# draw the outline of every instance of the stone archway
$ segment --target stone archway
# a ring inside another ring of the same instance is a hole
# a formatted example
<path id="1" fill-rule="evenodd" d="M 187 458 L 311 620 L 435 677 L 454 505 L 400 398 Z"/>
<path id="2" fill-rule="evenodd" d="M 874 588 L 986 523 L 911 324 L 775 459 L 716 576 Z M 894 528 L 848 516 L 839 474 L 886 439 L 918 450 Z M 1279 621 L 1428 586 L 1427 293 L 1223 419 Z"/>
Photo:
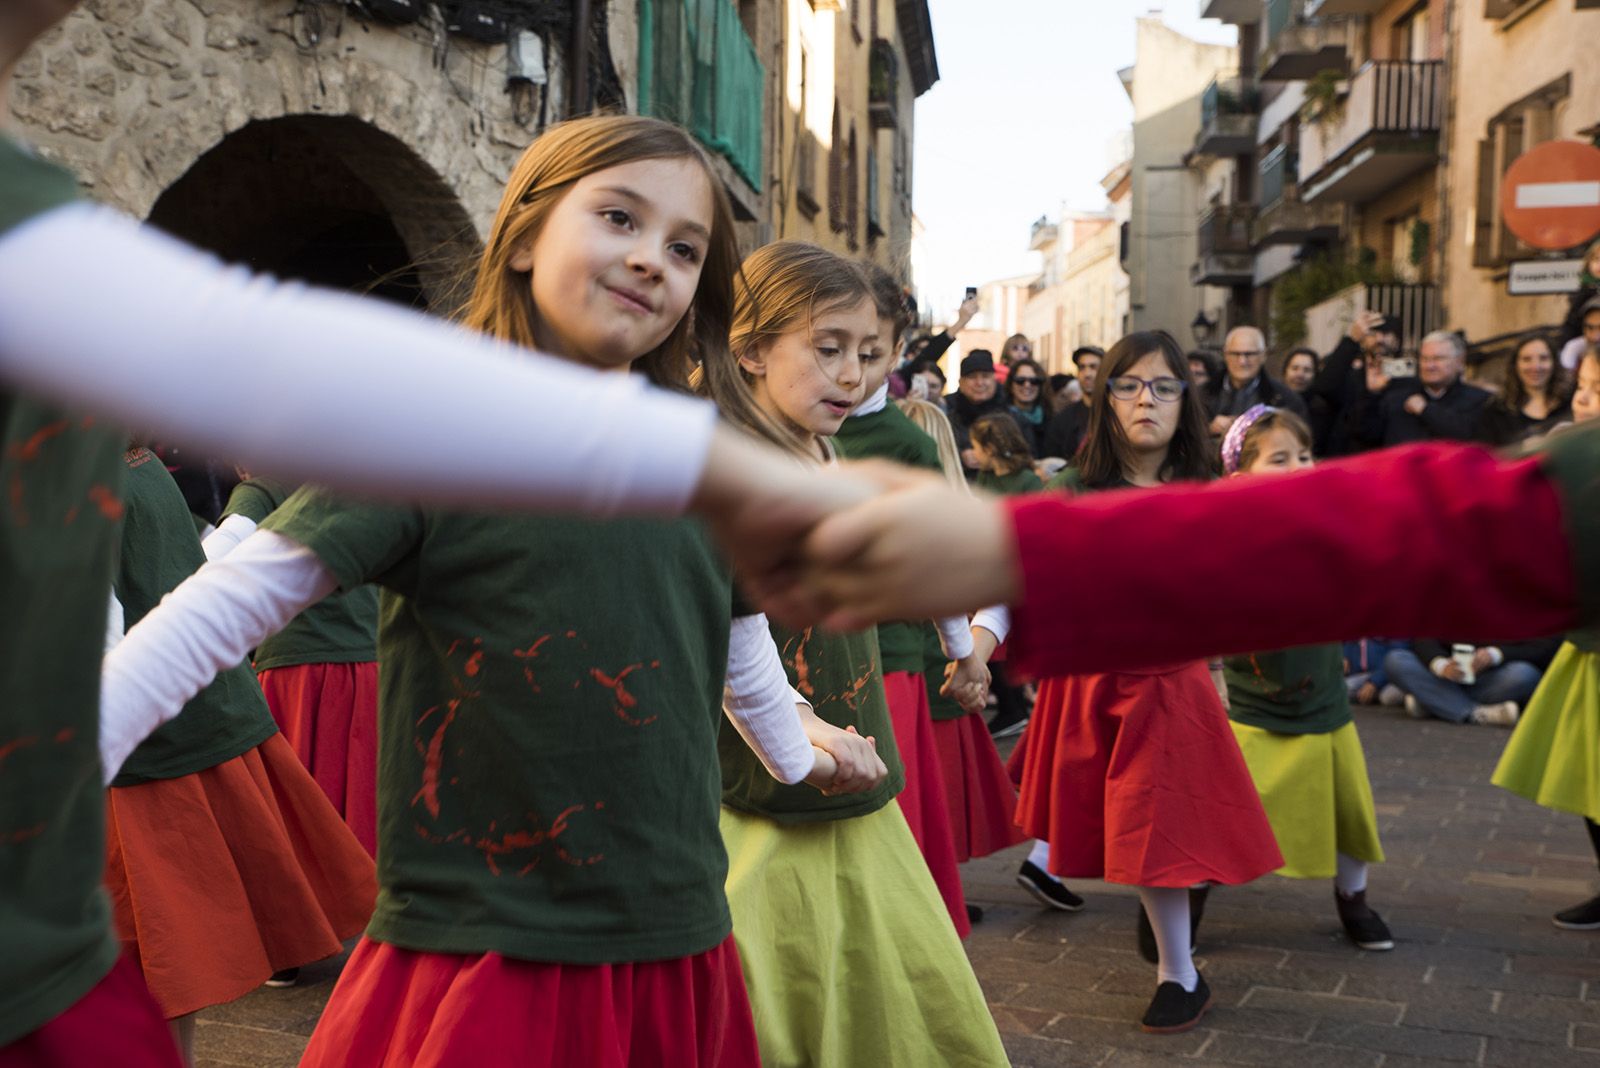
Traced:
<path id="1" fill-rule="evenodd" d="M 473 222 L 442 180 L 402 142 L 349 116 L 302 115 L 248 122 L 209 150 L 156 199 L 148 221 L 189 242 L 262 271 L 343 289 L 367 292 L 446 314 L 454 308 L 454 284 L 469 269 L 479 246 Z"/>

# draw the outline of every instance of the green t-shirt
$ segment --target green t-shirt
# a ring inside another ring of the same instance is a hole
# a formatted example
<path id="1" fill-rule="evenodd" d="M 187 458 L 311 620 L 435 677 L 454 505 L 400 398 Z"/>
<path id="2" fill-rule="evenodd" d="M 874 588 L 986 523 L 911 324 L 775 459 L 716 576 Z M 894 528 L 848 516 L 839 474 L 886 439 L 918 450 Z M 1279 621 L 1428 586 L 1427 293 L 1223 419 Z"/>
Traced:
<path id="1" fill-rule="evenodd" d="M 979 472 L 974 484 L 986 491 L 1000 495 L 1017 495 L 1040 491 L 1046 487 L 1030 467 L 1025 466 L 1005 476 L 997 475 L 987 470 Z"/>
<path id="2" fill-rule="evenodd" d="M 1547 436 L 1533 451 L 1541 457 L 1544 467 L 1560 489 L 1579 588 L 1580 618 L 1585 628 L 1600 627 L 1600 421 L 1573 427 Z"/>
<path id="3" fill-rule="evenodd" d="M 784 785 L 773 779 L 730 723 L 723 723 L 719 739 L 722 768 L 722 803 L 739 810 L 765 816 L 782 823 L 819 822 L 870 814 L 890 802 L 904 786 L 905 774 L 893 733 L 881 675 L 875 630 L 846 634 L 810 629 L 797 632 L 770 622 L 771 633 L 777 645 L 791 686 L 812 703 L 816 716 L 840 728 L 854 725 L 859 735 L 875 737 L 877 751 L 889 771 L 884 781 L 867 793 L 829 798 L 807 784 Z"/>
<path id="4" fill-rule="evenodd" d="M 98 746 L 99 683 L 122 482 L 122 437 L 82 418 L 0 389 L 0 587 L 0 1048 L 21 1038 L 73 1005 L 108 973 L 118 956 L 108 899 L 102 889 L 105 852 L 104 795 Z M 69 173 L 37 160 L 0 135 L 0 232 L 76 198 L 76 184 Z"/>
<path id="5" fill-rule="evenodd" d="M 156 456 L 143 448 L 126 453 L 125 502 L 118 566 L 113 586 L 123 609 L 125 627 L 131 628 L 206 561 L 179 487 Z M 210 768 L 252 749 L 278 732 L 258 683 L 246 663 L 224 671 L 185 705 L 179 715 L 153 732 L 131 754 L 111 784 L 118 787 L 178 777 Z"/>
<path id="6" fill-rule="evenodd" d="M 425 510 L 348 503 L 309 487 L 297 491 L 261 525 L 311 548 L 349 592 L 370 581 L 380 585 L 378 901 L 368 933 L 373 939 L 416 950 L 463 953 L 496 952 L 524 960 L 588 964 L 676 958 L 706 951 L 732 930 L 724 890 L 727 862 L 719 828 L 720 779 L 716 755 L 730 628 L 731 578 L 700 525 L 690 520 L 590 520 Z"/>
<path id="7" fill-rule="evenodd" d="M 372 662 L 377 659 L 376 644 L 378 608 L 378 590 L 369 584 L 347 593 L 333 593 L 297 616 L 285 628 L 260 643 L 255 652 L 254 666 L 257 671 L 307 664 Z M 259 525 L 289 497 L 296 488 L 268 478 L 249 478 L 234 488 L 222 518 L 239 513 Z"/>
<path id="8" fill-rule="evenodd" d="M 875 458 L 892 460 L 907 466 L 935 471 L 941 471 L 937 445 L 931 437 L 913 422 L 892 402 L 878 412 L 847 418 L 833 440 L 842 456 L 853 459 Z M 904 672 L 919 673 L 924 670 L 925 635 L 933 626 L 925 622 L 885 622 L 877 627 L 883 673 Z"/>
<path id="9" fill-rule="evenodd" d="M 1278 651 L 1230 657 L 1224 661 L 1224 673 L 1228 691 L 1230 719 L 1281 734 L 1329 734 L 1352 720 L 1344 678 L 1342 646 L 1337 642 Z"/>

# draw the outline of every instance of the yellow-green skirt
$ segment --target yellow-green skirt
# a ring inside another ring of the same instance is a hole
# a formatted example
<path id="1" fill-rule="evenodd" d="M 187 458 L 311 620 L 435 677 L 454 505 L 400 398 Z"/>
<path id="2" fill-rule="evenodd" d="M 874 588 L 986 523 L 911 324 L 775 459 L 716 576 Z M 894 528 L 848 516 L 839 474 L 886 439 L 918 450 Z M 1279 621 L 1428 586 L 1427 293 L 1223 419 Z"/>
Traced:
<path id="1" fill-rule="evenodd" d="M 835 821 L 785 825 L 723 807 L 721 825 L 730 860 L 727 893 L 763 1062 L 769 1068 L 903 1068 L 1002 1066 L 1009 1064 L 993 1020 L 951 920 L 897 803 L 868 815 Z"/>
<path id="2" fill-rule="evenodd" d="M 1338 852 L 1371 863 L 1383 862 L 1371 788 L 1361 743 L 1353 721 L 1327 734 L 1282 734 L 1236 722 L 1230 723 L 1257 789 L 1286 864 L 1276 874 L 1292 878 L 1319 879 L 1335 877 Z"/>
<path id="3" fill-rule="evenodd" d="M 1491 781 L 1546 808 L 1581 815 L 1600 823 L 1600 654 L 1581 651 L 1569 642 L 1561 647 L 1523 713 L 1501 757 Z"/>

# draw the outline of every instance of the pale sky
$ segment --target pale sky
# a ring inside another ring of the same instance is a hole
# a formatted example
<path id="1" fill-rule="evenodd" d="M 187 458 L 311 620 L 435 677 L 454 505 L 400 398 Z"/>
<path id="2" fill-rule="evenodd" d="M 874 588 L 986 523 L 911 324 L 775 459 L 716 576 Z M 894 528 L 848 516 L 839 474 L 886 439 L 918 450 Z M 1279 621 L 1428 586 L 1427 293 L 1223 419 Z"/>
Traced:
<path id="1" fill-rule="evenodd" d="M 1064 202 L 1069 210 L 1097 210 L 1106 202 L 1098 180 L 1111 168 L 1111 144 L 1130 124 L 1133 110 L 1115 72 L 1134 62 L 1135 18 L 1162 9 L 1150 0 L 929 0 L 941 80 L 917 102 L 915 117 L 914 208 L 925 227 L 930 268 L 919 280 L 924 302 L 932 305 L 936 321 L 946 320 L 966 287 L 1035 269 L 1038 256 L 1026 250 L 1030 225 L 1042 215 L 1057 216 Z M 1161 17 L 1179 32 L 1213 43 L 1233 43 L 1235 27 L 1198 19 L 1201 0 L 1169 0 Z"/>

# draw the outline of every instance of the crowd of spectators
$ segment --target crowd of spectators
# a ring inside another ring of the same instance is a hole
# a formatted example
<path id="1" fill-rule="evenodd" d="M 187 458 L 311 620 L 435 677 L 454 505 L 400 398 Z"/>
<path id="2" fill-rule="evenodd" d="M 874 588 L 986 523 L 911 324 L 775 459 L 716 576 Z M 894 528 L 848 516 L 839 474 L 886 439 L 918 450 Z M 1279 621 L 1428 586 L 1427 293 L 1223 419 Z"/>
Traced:
<path id="1" fill-rule="evenodd" d="M 1312 427 L 1316 456 L 1337 457 L 1407 443 L 1454 439 L 1507 447 L 1539 438 L 1578 418 L 1600 417 L 1600 251 L 1597 245 L 1560 329 L 1530 332 L 1517 343 L 1493 385 L 1467 382 L 1467 345 L 1459 333 L 1430 332 L 1407 351 L 1401 322 L 1375 311 L 1360 312 L 1330 353 L 1295 346 L 1274 359 L 1264 332 L 1252 326 L 1236 326 L 1224 339 L 1219 353 L 1202 349 L 1188 353 L 1189 386 L 1200 399 L 1216 443 L 1239 416 L 1258 403 L 1294 411 Z M 995 492 L 1021 492 L 1036 487 L 1075 459 L 1088 432 L 1092 397 L 1099 386 L 1104 349 L 1086 344 L 1071 352 L 1071 370 L 1051 375 L 1035 358 L 1028 338 L 1014 334 L 1003 343 L 1000 360 L 981 347 L 965 352 L 952 390 L 938 363 L 977 312 L 977 301 L 967 301 L 948 330 L 910 344 L 895 377 L 896 391 L 940 407 L 948 419 L 968 482 Z M 1357 703 L 1403 707 L 1413 718 L 1498 726 L 1513 725 L 1556 650 L 1559 640 L 1489 644 L 1443 639 L 1403 643 L 1372 639 L 1346 644 L 1345 659 L 1350 696 Z M 1015 713 L 1004 718 L 1007 734 L 1019 728 Z"/>

